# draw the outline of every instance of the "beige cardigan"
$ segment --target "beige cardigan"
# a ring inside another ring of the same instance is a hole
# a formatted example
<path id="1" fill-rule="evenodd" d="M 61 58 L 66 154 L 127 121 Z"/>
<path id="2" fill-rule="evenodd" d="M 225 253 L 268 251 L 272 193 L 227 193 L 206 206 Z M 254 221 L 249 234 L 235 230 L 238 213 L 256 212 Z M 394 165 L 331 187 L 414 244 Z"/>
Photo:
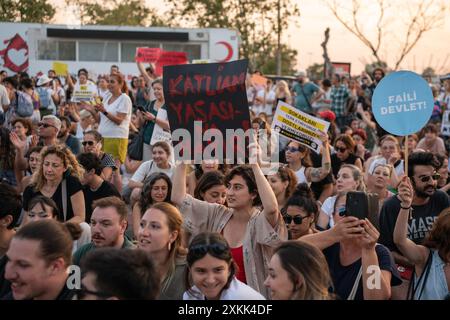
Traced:
<path id="1" fill-rule="evenodd" d="M 268 264 L 273 253 L 273 249 L 288 238 L 288 234 L 287 229 L 281 215 L 279 215 L 276 227 L 274 229 L 261 211 L 255 209 L 253 214 L 248 223 L 243 243 L 244 268 L 248 285 L 259 292 L 267 298 L 269 298 L 269 292 L 263 284 L 267 276 Z M 201 232 L 209 231 L 221 233 L 227 223 L 233 214 L 234 210 L 219 204 L 205 202 L 194 198 L 187 194 L 179 208 L 184 217 L 184 229 L 194 237 Z"/>

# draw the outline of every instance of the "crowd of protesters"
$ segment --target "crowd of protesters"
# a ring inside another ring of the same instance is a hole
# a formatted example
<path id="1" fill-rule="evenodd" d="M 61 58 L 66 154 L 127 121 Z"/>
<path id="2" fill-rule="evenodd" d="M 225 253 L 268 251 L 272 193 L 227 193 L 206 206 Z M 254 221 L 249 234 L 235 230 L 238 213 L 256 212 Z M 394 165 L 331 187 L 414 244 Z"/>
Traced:
<path id="1" fill-rule="evenodd" d="M 266 84 L 254 84 L 250 73 L 245 82 L 252 126 L 257 132 L 269 134 L 278 101 L 283 101 L 302 111 L 330 122 L 330 129 L 321 136 L 323 144 L 319 155 L 297 141 L 280 138 L 280 164 L 276 172 L 265 176 L 262 162 L 238 165 L 211 160 L 199 164 L 175 163 L 173 146 L 165 140 L 155 141 L 156 132 L 170 132 L 162 79 L 156 77 L 153 67 L 137 63 L 139 75 L 127 81 L 116 65 L 111 66 L 110 74 L 91 79 L 86 69 L 79 69 L 76 76 L 57 77 L 53 70 L 37 75 L 0 73 L 0 299 L 13 300 L 120 299 L 248 300 L 274 299 L 329 300 L 450 299 L 450 218 L 449 139 L 439 133 L 444 111 L 450 107 L 450 77 L 431 87 L 436 101 L 432 117 L 423 129 L 407 138 L 390 135 L 377 124 L 371 110 L 371 96 L 386 73 L 382 69 L 350 78 L 338 74 L 317 84 L 307 80 L 305 72 L 297 72 L 295 82 L 267 80 Z M 347 198 L 357 190 L 374 200 L 367 218 L 361 219 L 346 211 Z M 93 93 L 92 101 L 78 102 L 72 95 L 82 87 Z M 70 265 L 81 269 L 81 287 L 71 285 Z M 142 156 L 137 157 L 129 151 L 135 142 L 142 143 Z M 249 147 L 258 154 L 257 143 Z M 410 152 L 405 160 L 405 146 Z"/>

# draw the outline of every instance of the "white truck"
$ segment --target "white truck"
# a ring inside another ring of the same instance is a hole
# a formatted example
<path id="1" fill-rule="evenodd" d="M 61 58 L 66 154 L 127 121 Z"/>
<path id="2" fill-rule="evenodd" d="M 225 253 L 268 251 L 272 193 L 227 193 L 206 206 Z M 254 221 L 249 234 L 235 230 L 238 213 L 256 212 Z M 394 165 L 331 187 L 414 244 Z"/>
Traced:
<path id="1" fill-rule="evenodd" d="M 47 73 L 52 67 L 54 61 L 66 62 L 71 73 L 76 73 L 78 69 L 85 68 L 91 73 L 90 77 L 95 79 L 95 75 L 108 73 L 112 64 L 118 65 L 129 81 L 132 75 L 137 75 L 138 71 L 134 58 L 137 47 L 155 47 L 167 51 L 187 52 L 188 61 L 199 60 L 206 60 L 211 62 L 230 61 L 237 60 L 239 55 L 239 34 L 236 30 L 207 28 L 193 29 L 154 27 L 104 26 L 94 25 L 76 26 L 23 23 L 2 23 L 0 25 L 0 70 L 6 70 L 9 75 L 24 71 L 34 75 L 40 72 Z"/>

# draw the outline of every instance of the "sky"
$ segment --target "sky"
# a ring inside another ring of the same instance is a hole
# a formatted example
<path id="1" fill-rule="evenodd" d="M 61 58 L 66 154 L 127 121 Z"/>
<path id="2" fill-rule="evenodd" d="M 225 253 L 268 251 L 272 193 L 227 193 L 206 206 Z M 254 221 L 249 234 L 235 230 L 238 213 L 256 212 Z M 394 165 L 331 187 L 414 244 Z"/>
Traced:
<path id="1" fill-rule="evenodd" d="M 301 14 L 295 21 L 290 21 L 288 30 L 284 34 L 283 41 L 298 51 L 298 57 L 297 66 L 299 70 L 304 70 L 313 63 L 323 63 L 321 42 L 323 41 L 325 28 L 330 27 L 330 39 L 328 43 L 328 50 L 331 60 L 337 62 L 350 62 L 353 75 L 358 74 L 364 69 L 364 65 L 374 61 L 369 49 L 349 31 L 340 24 L 326 5 L 325 0 L 290 0 L 298 4 Z M 439 27 L 425 33 L 419 42 L 404 60 L 400 69 L 422 72 L 424 68 L 430 66 L 442 74 L 450 73 L 450 12 L 450 7 L 446 12 L 447 18 Z M 408 21 L 408 12 L 414 2 L 421 1 L 428 2 L 433 0 L 387 0 L 399 6 L 394 10 L 390 10 L 386 15 L 390 27 L 386 29 L 386 40 L 382 47 L 382 57 L 393 65 L 399 50 L 399 45 L 405 37 L 406 29 L 402 21 Z M 373 31 L 376 24 L 377 11 L 372 0 L 360 0 L 364 5 L 360 18 L 364 23 L 361 27 L 372 39 L 376 35 Z M 78 23 L 73 8 L 64 7 L 64 0 L 52 0 L 59 8 L 63 8 L 55 18 L 55 23 L 62 24 L 66 23 L 71 24 Z M 163 0 L 146 0 L 148 6 L 155 8 L 162 13 L 167 9 Z M 345 6 L 350 4 L 352 0 L 338 0 L 339 4 Z M 447 0 L 435 0 L 439 1 L 449 1 Z"/>

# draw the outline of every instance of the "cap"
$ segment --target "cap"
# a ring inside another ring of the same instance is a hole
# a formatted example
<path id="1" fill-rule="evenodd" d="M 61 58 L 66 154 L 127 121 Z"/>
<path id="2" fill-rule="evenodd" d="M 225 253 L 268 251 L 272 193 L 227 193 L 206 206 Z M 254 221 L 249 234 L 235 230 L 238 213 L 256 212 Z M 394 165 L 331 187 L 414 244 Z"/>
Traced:
<path id="1" fill-rule="evenodd" d="M 58 131 L 59 132 L 61 128 L 61 120 L 57 117 L 53 115 L 47 115 L 43 117 L 41 121 L 45 123 L 47 123 L 55 127 Z"/>
<path id="2" fill-rule="evenodd" d="M 318 115 L 322 118 L 331 122 L 335 120 L 336 118 L 336 116 L 334 112 L 330 110 L 326 110 L 326 111 L 319 112 Z"/>
<path id="3" fill-rule="evenodd" d="M 47 76 L 48 75 L 45 75 L 45 74 L 40 77 L 39 78 L 36 85 L 39 86 L 41 86 L 52 81 L 52 79 Z"/>
<path id="4" fill-rule="evenodd" d="M 304 71 L 297 71 L 295 74 L 296 77 L 306 77 L 306 72 Z"/>

